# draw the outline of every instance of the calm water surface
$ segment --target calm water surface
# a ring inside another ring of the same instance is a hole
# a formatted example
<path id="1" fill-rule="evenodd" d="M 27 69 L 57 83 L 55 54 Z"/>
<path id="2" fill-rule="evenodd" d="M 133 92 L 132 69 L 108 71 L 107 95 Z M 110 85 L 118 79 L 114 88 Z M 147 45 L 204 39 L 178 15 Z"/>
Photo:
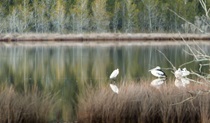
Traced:
<path id="1" fill-rule="evenodd" d="M 119 68 L 120 72 L 116 82 L 125 82 L 134 81 L 139 82 L 146 79 L 151 80 L 156 79 L 147 71 L 150 69 L 160 65 L 170 78 L 173 78 L 171 71 L 172 66 L 170 64 L 166 59 L 159 51 L 163 52 L 168 59 L 172 62 L 176 68 L 185 63 L 193 60 L 192 56 L 188 55 L 185 51 L 189 51 L 189 48 L 185 44 L 181 45 L 155 45 L 151 44 L 149 45 L 129 44 L 129 43 L 122 45 L 117 44 L 107 45 L 88 45 L 84 43 L 80 45 L 52 45 L 43 46 L 41 45 L 28 46 L 20 45 L 14 46 L 0 45 L 0 84 L 13 84 L 20 92 L 29 90 L 32 85 L 37 85 L 41 91 L 45 91 L 58 94 L 62 101 L 61 107 L 63 120 L 69 120 L 71 114 L 72 118 L 76 110 L 75 106 L 77 102 L 77 96 L 88 84 L 95 85 L 106 84 L 110 83 L 109 76 L 114 69 Z M 193 62 L 183 66 L 190 70 L 198 71 L 199 67 L 199 62 Z M 210 45 L 199 43 L 200 48 L 206 52 L 207 54 L 210 53 Z M 202 70 L 206 72 L 208 68 Z M 193 45 L 192 47 L 197 47 Z"/>

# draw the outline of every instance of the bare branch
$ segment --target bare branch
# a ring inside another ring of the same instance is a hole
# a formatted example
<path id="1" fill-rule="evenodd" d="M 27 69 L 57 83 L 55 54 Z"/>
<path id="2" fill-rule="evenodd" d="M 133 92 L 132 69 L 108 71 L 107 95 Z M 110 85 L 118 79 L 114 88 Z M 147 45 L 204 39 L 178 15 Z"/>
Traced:
<path id="1" fill-rule="evenodd" d="M 186 99 L 181 101 L 181 102 L 171 104 L 171 106 L 181 104 L 187 101 L 189 101 L 195 99 L 199 94 L 198 92 L 197 95 L 193 97 L 190 97 Z"/>
<path id="2" fill-rule="evenodd" d="M 202 0 L 199 0 L 200 3 L 205 12 L 207 18 L 210 19 L 209 14 L 210 8 L 208 9 L 207 10 L 206 4 L 207 3 Z"/>
<path id="3" fill-rule="evenodd" d="M 159 50 L 156 50 L 159 52 L 163 55 L 165 59 L 169 62 L 175 72 L 176 68 L 171 62 L 165 55 L 164 53 Z"/>
<path id="4" fill-rule="evenodd" d="M 179 34 L 183 41 L 190 51 L 191 53 L 186 52 L 188 51 L 184 51 L 190 55 L 195 56 L 193 57 L 197 60 L 195 61 L 209 61 L 210 60 L 210 56 L 205 53 L 202 49 L 203 48 L 199 47 L 195 42 L 195 44 L 197 47 L 197 49 L 193 48 L 191 46 L 190 47 L 188 43 L 187 45 L 187 43 L 181 35 L 179 32 Z M 198 49 L 200 50 L 197 50 Z"/>
<path id="5" fill-rule="evenodd" d="M 195 43 L 193 40 L 194 44 L 196 44 L 196 45 L 202 53 L 203 54 L 207 55 L 206 54 L 205 51 L 197 44 L 199 43 Z"/>
<path id="6" fill-rule="evenodd" d="M 188 78 L 188 80 L 190 80 L 192 82 L 199 84 L 203 84 L 207 85 L 205 83 L 191 79 Z"/>
<path id="7" fill-rule="evenodd" d="M 199 72 L 201 72 L 202 66 L 202 64 L 199 64 Z"/>
<path id="8" fill-rule="evenodd" d="M 180 33 L 179 34 L 183 41 L 190 51 L 196 60 L 198 60 L 198 59 L 195 54 L 191 47 L 190 47 L 188 43 L 187 45 L 187 43 L 183 37 L 182 37 Z"/>
<path id="9" fill-rule="evenodd" d="M 179 66 L 180 68 L 191 63 L 195 62 L 195 60 L 191 60 L 191 61 L 184 63 Z"/>
<path id="10" fill-rule="evenodd" d="M 191 75 L 195 75 L 199 78 L 203 79 L 205 82 L 210 83 L 210 82 L 206 77 L 199 74 L 193 71 L 191 71 Z M 195 80 L 194 81 L 195 83 Z M 197 82 L 197 81 L 196 80 L 196 82 Z M 200 83 L 200 82 L 199 81 L 199 83 Z"/>
<path id="11" fill-rule="evenodd" d="M 169 8 L 168 9 L 168 10 L 175 14 L 177 16 L 181 19 L 188 23 L 192 25 L 201 32 L 203 32 L 201 33 L 205 32 L 198 27 L 192 23 L 188 21 L 184 18 L 179 15 L 174 11 Z"/>
<path id="12" fill-rule="evenodd" d="M 192 92 L 188 91 L 188 93 L 192 96 L 187 98 L 186 99 L 181 101 L 181 102 L 171 104 L 171 106 L 181 104 L 187 101 L 190 101 L 196 98 L 200 95 L 205 95 L 210 93 L 210 90 L 200 90 L 196 92 Z"/>

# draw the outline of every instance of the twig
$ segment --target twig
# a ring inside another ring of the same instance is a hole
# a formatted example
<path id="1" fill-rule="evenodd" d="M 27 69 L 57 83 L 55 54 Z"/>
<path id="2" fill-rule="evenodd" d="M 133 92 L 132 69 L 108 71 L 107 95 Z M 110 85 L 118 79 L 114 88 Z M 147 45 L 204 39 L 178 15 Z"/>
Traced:
<path id="1" fill-rule="evenodd" d="M 164 53 L 159 50 L 156 50 L 159 52 L 163 55 L 165 59 L 169 62 L 175 72 L 176 68 L 171 62 L 165 55 Z"/>
<path id="2" fill-rule="evenodd" d="M 210 64 L 199 64 L 199 72 L 201 72 L 202 67 L 205 66 L 210 66 Z"/>
<path id="3" fill-rule="evenodd" d="M 197 92 L 196 96 L 187 98 L 187 99 L 181 101 L 181 102 L 170 104 L 171 106 L 181 104 L 187 101 L 189 101 L 194 99 L 200 94 L 198 93 Z"/>
<path id="4" fill-rule="evenodd" d="M 208 9 L 207 10 L 206 4 L 203 0 L 199 0 L 200 3 L 205 12 L 207 18 L 210 19 L 209 15 L 208 14 L 210 10 L 210 8 Z"/>
<path id="5" fill-rule="evenodd" d="M 204 31 L 200 29 L 200 28 L 196 26 L 192 23 L 188 21 L 179 15 L 174 11 L 169 8 L 168 9 L 168 10 L 175 14 L 177 16 L 181 19 L 188 23 L 192 25 L 201 32 L 203 33 Z"/>
<path id="6" fill-rule="evenodd" d="M 187 44 L 183 37 L 182 37 L 180 33 L 179 34 L 185 44 L 189 49 L 192 54 L 196 60 L 197 61 L 198 60 L 195 54 L 192 49 L 189 45 L 190 44 Z"/>
<path id="7" fill-rule="evenodd" d="M 199 44 L 195 43 L 195 40 L 194 42 L 193 40 L 194 44 L 196 44 L 196 45 L 200 50 L 202 53 L 203 54 L 207 55 L 206 54 L 205 51 L 199 46 L 197 45 Z"/>
<path id="8" fill-rule="evenodd" d="M 193 54 L 185 50 L 183 50 L 185 54 L 186 53 L 187 55 L 194 56 Z"/>
<path id="9" fill-rule="evenodd" d="M 195 44 L 200 50 L 200 51 L 190 47 L 189 44 L 187 44 L 183 37 L 182 37 L 180 33 L 179 34 L 183 41 L 189 49 L 191 53 L 188 53 L 186 50 L 185 52 L 190 55 L 195 56 L 193 57 L 197 60 L 195 61 L 204 61 L 208 60 L 209 62 L 210 56 L 206 55 L 206 54 L 195 42 Z"/>
<path id="10" fill-rule="evenodd" d="M 179 67 L 181 68 L 181 67 L 189 64 L 195 62 L 195 60 L 193 60 L 188 62 L 187 62 L 180 65 Z"/>
<path id="11" fill-rule="evenodd" d="M 191 79 L 188 78 L 188 80 L 191 80 L 189 81 L 194 82 L 200 84 L 206 84 L 202 82 L 201 82 Z"/>
<path id="12" fill-rule="evenodd" d="M 193 96 L 193 93 L 188 91 L 189 94 L 190 92 L 191 97 L 186 98 L 188 99 L 183 100 L 180 102 L 171 104 L 171 106 L 181 104 L 187 101 L 190 101 L 198 97 L 198 95 L 200 95 L 204 93 L 205 91 L 207 95 L 208 94 L 210 93 L 210 90 L 206 91 L 207 90 L 199 90 L 198 93 L 197 91 L 195 96 Z"/>
<path id="13" fill-rule="evenodd" d="M 202 64 L 199 64 L 199 72 L 201 72 L 202 66 Z"/>
<path id="14" fill-rule="evenodd" d="M 195 75 L 200 78 L 204 80 L 209 83 L 210 81 L 207 79 L 205 79 L 207 78 L 199 74 L 192 71 L 191 70 L 191 74 L 194 75 Z"/>

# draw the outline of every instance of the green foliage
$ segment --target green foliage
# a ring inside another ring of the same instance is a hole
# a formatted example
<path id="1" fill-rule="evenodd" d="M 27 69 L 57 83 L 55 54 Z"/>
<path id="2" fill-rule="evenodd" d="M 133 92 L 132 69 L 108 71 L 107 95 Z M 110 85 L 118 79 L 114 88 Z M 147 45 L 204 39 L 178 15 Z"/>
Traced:
<path id="1" fill-rule="evenodd" d="M 88 4 L 88 0 L 77 0 L 76 3 L 70 11 L 71 13 L 71 23 L 73 32 L 76 32 L 80 33 L 84 32 L 88 30 L 90 18 L 89 17 Z"/>
<path id="2" fill-rule="evenodd" d="M 114 7 L 113 12 L 111 16 L 111 21 L 110 26 L 111 24 L 111 30 L 112 28 L 113 32 L 117 32 L 119 29 L 118 25 L 119 27 L 119 18 L 120 6 L 120 2 L 119 2 L 116 0 L 114 4 Z"/>
<path id="3" fill-rule="evenodd" d="M 108 12 L 106 10 L 106 6 L 107 0 L 95 0 L 92 5 L 92 9 L 93 13 L 92 20 L 94 30 L 96 30 L 98 32 L 105 32 L 109 31 L 108 27 L 110 23 L 109 17 L 110 19 Z"/>
<path id="4" fill-rule="evenodd" d="M 60 33 L 64 33 L 65 31 L 65 26 L 67 22 L 67 18 L 65 14 L 64 3 L 63 4 L 62 0 L 57 0 L 56 3 L 54 10 L 51 17 L 51 21 L 53 25 L 54 29 L 54 31 Z"/>
<path id="5" fill-rule="evenodd" d="M 187 20 L 192 23 L 194 23 L 197 15 L 200 19 L 200 17 L 206 14 L 204 10 L 198 1 L 192 0 L 169 0 L 171 1 L 163 0 L 12 0 L 8 1 L 2 1 L 0 4 L 0 17 L 1 21 L 0 28 L 0 32 L 7 33 L 24 33 L 28 32 L 45 33 L 56 32 L 61 33 L 76 32 L 74 33 L 93 32 L 173 32 L 182 31 L 183 29 L 182 25 L 186 23 L 169 10 L 169 8 L 174 11 L 179 15 Z M 210 9 L 210 1 L 205 2 L 207 9 Z"/>
<path id="6" fill-rule="evenodd" d="M 137 5 L 132 1 L 134 0 L 126 0 L 126 15 L 125 20 L 126 18 L 126 25 L 125 23 L 126 27 L 125 25 L 126 29 L 125 32 L 133 32 L 137 30 L 138 24 L 138 17 L 137 19 L 139 11 L 137 8 Z"/>

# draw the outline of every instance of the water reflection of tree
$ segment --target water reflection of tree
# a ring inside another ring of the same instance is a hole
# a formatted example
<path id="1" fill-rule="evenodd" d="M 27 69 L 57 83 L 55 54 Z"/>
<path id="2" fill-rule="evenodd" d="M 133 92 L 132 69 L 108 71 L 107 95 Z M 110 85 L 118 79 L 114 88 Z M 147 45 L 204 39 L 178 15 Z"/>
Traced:
<path id="1" fill-rule="evenodd" d="M 80 46 L 72 47 L 60 47 L 62 46 L 54 47 L 18 47 L 0 47 L 0 54 L 1 57 L 0 62 L 0 74 L 1 84 L 7 85 L 13 84 L 18 91 L 28 93 L 35 85 L 42 93 L 49 92 L 53 94 L 57 94 L 60 99 L 62 99 L 61 106 L 62 113 L 65 120 L 69 120 L 72 115 L 76 113 L 76 105 L 78 100 L 78 96 L 82 96 L 81 94 L 85 92 L 86 86 L 90 86 L 95 87 L 109 84 L 109 75 L 114 69 L 119 68 L 120 73 L 116 83 L 134 81 L 139 82 L 139 79 L 145 79 L 150 76 L 148 69 L 158 65 L 162 67 L 170 67 L 170 66 L 161 54 L 156 50 L 158 49 L 165 53 L 168 58 L 177 66 L 187 61 L 193 57 L 184 56 L 182 50 L 186 48 L 182 46 L 171 47 L 157 46 L 131 46 L 91 47 Z M 195 64 L 190 64 L 189 67 L 194 69 Z M 209 49 L 206 45 L 202 48 Z M 172 75 L 169 70 L 167 73 Z"/>

